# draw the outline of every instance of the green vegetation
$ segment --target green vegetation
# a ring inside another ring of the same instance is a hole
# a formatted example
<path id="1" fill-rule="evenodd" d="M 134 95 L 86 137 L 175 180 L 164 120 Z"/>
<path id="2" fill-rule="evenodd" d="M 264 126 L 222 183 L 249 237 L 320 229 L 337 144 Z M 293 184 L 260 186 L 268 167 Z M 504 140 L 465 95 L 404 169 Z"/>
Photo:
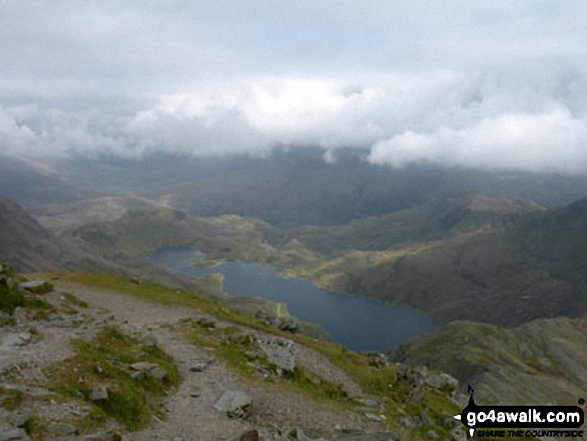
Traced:
<path id="1" fill-rule="evenodd" d="M 25 300 L 16 283 L 9 283 L 9 280 L 16 278 L 14 271 L 8 265 L 0 264 L 0 311 L 11 314 L 17 306 L 24 306 Z"/>
<path id="2" fill-rule="evenodd" d="M 56 309 L 53 305 L 43 298 L 36 296 L 26 298 L 25 303 L 26 307 L 35 311 L 35 315 L 34 316 L 35 320 L 43 320 L 47 319 L 48 315 L 56 311 Z"/>
<path id="3" fill-rule="evenodd" d="M 54 285 L 49 282 L 45 281 L 45 282 L 35 287 L 29 288 L 27 288 L 27 291 L 31 292 L 31 293 L 40 295 L 48 293 L 53 291 L 54 289 Z"/>
<path id="4" fill-rule="evenodd" d="M 82 240 L 100 254 L 111 256 L 122 253 L 133 258 L 143 258 L 149 256 L 159 248 L 166 246 L 179 245 L 187 243 L 193 240 L 193 234 L 182 221 L 183 215 L 172 210 L 142 211 L 134 210 L 128 212 L 120 219 L 116 221 L 83 226 L 73 232 L 74 236 Z"/>
<path id="5" fill-rule="evenodd" d="M 0 406 L 1 406 L 10 411 L 16 410 L 21 404 L 23 400 L 23 393 L 18 390 L 6 389 L 0 388 Z"/>
<path id="6" fill-rule="evenodd" d="M 87 308 L 89 307 L 88 303 L 78 298 L 72 294 L 70 293 L 65 292 L 62 294 L 68 303 L 81 308 Z"/>
<path id="7" fill-rule="evenodd" d="M 474 384 L 479 403 L 506 404 L 548 403 L 575 404 L 578 398 L 587 394 L 587 382 L 580 367 L 587 365 L 587 319 L 556 318 L 533 321 L 512 329 L 504 329 L 493 325 L 469 322 L 453 322 L 436 334 L 406 342 L 398 352 L 398 359 L 413 365 L 428 365 L 457 377 L 463 382 Z"/>
<path id="8" fill-rule="evenodd" d="M 74 340 L 76 355 L 71 358 L 50 367 L 46 371 L 49 381 L 47 387 L 67 397 L 77 399 L 82 396 L 107 415 L 114 418 L 129 430 L 136 430 L 149 422 L 152 413 L 163 419 L 165 415 L 161 407 L 161 399 L 169 389 L 178 385 L 181 380 L 177 368 L 170 357 L 157 347 L 153 349 L 143 345 L 138 341 L 123 334 L 115 328 L 104 328 L 93 341 Z M 152 362 L 164 369 L 167 375 L 161 381 L 147 374 L 143 379 L 133 379 L 129 365 L 140 361 Z M 92 388 L 106 385 L 108 389 L 108 399 L 92 402 L 89 398 Z"/>
<path id="9" fill-rule="evenodd" d="M 302 335 L 282 332 L 270 327 L 265 323 L 245 315 L 222 302 L 204 297 L 194 292 L 166 287 L 148 282 L 138 285 L 124 277 L 112 275 L 84 274 L 62 274 L 61 279 L 135 296 L 146 300 L 168 304 L 177 304 L 191 307 L 210 314 L 219 319 L 288 338 L 315 349 L 348 374 L 365 392 L 381 397 L 386 405 L 384 413 L 390 426 L 397 429 L 398 425 L 397 419 L 402 416 L 417 417 L 424 408 L 436 425 L 439 433 L 448 436 L 444 427 L 444 417 L 448 414 L 459 411 L 458 406 L 449 399 L 447 394 L 425 389 L 423 400 L 418 404 L 408 404 L 404 403 L 408 386 L 405 382 L 396 378 L 396 366 L 378 367 L 372 366 L 368 355 L 351 352 L 342 346 L 331 343 L 318 341 Z M 238 326 L 218 328 L 208 320 L 191 322 L 185 321 L 184 330 L 193 344 L 213 349 L 216 355 L 246 378 L 255 379 L 257 370 L 255 363 L 264 368 L 273 369 L 263 357 L 252 356 L 247 347 L 251 343 Z M 292 375 L 275 381 L 277 387 L 290 388 L 316 398 L 344 408 L 356 408 L 360 404 L 346 396 L 339 386 L 320 379 L 300 368 Z"/>

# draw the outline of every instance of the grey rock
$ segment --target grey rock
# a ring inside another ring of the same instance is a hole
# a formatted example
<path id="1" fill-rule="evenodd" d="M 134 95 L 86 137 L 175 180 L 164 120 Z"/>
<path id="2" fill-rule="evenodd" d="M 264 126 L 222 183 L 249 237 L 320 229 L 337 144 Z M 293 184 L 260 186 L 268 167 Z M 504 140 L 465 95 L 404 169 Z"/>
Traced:
<path id="1" fill-rule="evenodd" d="M 195 372 L 199 373 L 205 371 L 208 367 L 211 364 L 208 362 L 201 362 L 199 363 L 198 363 L 192 367 L 190 369 L 191 372 Z"/>
<path id="2" fill-rule="evenodd" d="M 20 283 L 20 287 L 27 290 L 31 290 L 39 287 L 44 285 L 47 282 L 43 280 L 31 280 L 33 281 L 29 281 Z"/>
<path id="3" fill-rule="evenodd" d="M 107 400 L 109 396 L 107 387 L 105 386 L 99 386 L 93 388 L 89 396 L 90 400 L 94 401 Z"/>
<path id="4" fill-rule="evenodd" d="M 384 420 L 384 418 L 380 415 L 375 414 L 370 412 L 367 412 L 364 414 L 367 419 L 373 422 L 383 422 Z"/>
<path id="5" fill-rule="evenodd" d="M 130 365 L 130 368 L 135 371 L 150 371 L 155 368 L 159 366 L 158 365 L 153 363 L 147 362 L 138 362 Z"/>
<path id="6" fill-rule="evenodd" d="M 295 367 L 295 345 L 293 341 L 288 339 L 277 337 L 261 337 L 256 341 L 261 351 L 266 354 L 270 362 L 277 366 L 279 375 L 283 372 L 293 372 Z"/>
<path id="7" fill-rule="evenodd" d="M 408 417 L 400 417 L 399 420 L 398 420 L 401 425 L 407 428 L 413 428 L 418 426 L 418 422 Z"/>
<path id="8" fill-rule="evenodd" d="M 142 380 L 146 377 L 146 375 L 145 371 L 136 371 L 131 374 L 131 377 L 137 381 Z"/>
<path id="9" fill-rule="evenodd" d="M 0 433 L 0 441 L 9 441 L 24 440 L 28 440 L 30 439 L 27 434 L 25 430 L 21 428 L 16 428 L 11 430 L 10 430 Z"/>
<path id="10" fill-rule="evenodd" d="M 17 428 L 22 427 L 30 420 L 32 416 L 32 412 L 16 412 L 11 414 L 9 418 L 10 424 Z"/>
<path id="11" fill-rule="evenodd" d="M 230 417 L 244 418 L 248 416 L 252 403 L 252 397 L 241 391 L 225 391 L 219 398 L 214 405 L 214 408 L 219 411 L 225 413 Z"/>
<path id="12" fill-rule="evenodd" d="M 158 366 L 157 366 L 151 370 L 150 373 L 153 377 L 154 378 L 158 380 L 162 380 L 166 378 L 167 377 L 167 373 L 166 370 Z"/>
<path id="13" fill-rule="evenodd" d="M 28 332 L 23 332 L 16 334 L 10 334 L 4 338 L 3 345 L 9 347 L 20 347 L 24 346 L 30 342 L 33 336 Z"/>
<path id="14" fill-rule="evenodd" d="M 57 436 L 67 436 L 75 434 L 77 431 L 76 427 L 71 424 L 55 422 L 51 422 L 47 427 L 47 430 L 51 433 Z"/>
<path id="15" fill-rule="evenodd" d="M 433 430 L 429 430 L 426 434 L 427 437 L 433 439 L 438 439 L 439 437 L 439 435 L 435 432 Z"/>
<path id="16" fill-rule="evenodd" d="M 424 379 L 425 383 L 430 387 L 434 389 L 440 389 L 446 386 L 449 386 L 455 389 L 458 387 L 458 380 L 451 376 L 445 373 L 442 373 L 438 375 L 426 375 Z"/>

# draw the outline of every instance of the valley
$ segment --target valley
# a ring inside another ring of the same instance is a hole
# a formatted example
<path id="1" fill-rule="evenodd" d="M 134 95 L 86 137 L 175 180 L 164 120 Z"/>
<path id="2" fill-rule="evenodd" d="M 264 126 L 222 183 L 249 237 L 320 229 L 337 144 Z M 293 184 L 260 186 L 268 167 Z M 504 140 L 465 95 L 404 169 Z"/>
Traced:
<path id="1" fill-rule="evenodd" d="M 457 195 L 439 195 L 428 201 L 373 216 L 364 216 L 339 224 L 296 225 L 231 214 L 204 217 L 189 211 L 170 187 L 155 195 L 128 189 L 122 192 L 90 194 L 81 186 L 78 200 L 34 205 L 34 217 L 6 198 L 0 207 L 1 259 L 12 264 L 20 271 L 52 271 L 40 277 L 58 277 L 57 290 L 116 314 L 127 307 L 118 304 L 97 306 L 117 292 L 150 302 L 184 305 L 226 322 L 222 327 L 236 325 L 292 339 L 313 375 L 326 370 L 322 382 L 350 375 L 355 383 L 350 389 L 383 397 L 382 419 L 360 414 L 351 432 L 389 431 L 402 439 L 418 438 L 431 429 L 443 438 L 460 439 L 454 426 L 446 426 L 443 417 L 425 422 L 405 419 L 410 412 L 437 412 L 432 395 L 421 398 L 421 408 L 407 402 L 403 416 L 388 410 L 399 403 L 396 395 L 404 386 L 392 387 L 393 398 L 382 394 L 372 374 L 391 378 L 398 369 L 409 369 L 411 382 L 428 369 L 449 374 L 461 382 L 456 394 L 465 393 L 465 385 L 473 384 L 484 403 L 571 402 L 587 392 L 585 360 L 569 354 L 583 354 L 582 335 L 587 306 L 584 273 L 587 223 L 585 199 L 548 208 L 533 201 L 467 191 Z M 116 326 L 131 336 L 143 335 L 144 327 L 180 333 L 173 337 L 166 333 L 164 339 L 195 339 L 208 348 L 222 349 L 221 341 L 181 325 L 189 316 L 151 325 L 134 316 L 116 321 Z M 268 425 L 262 403 L 257 418 L 235 426 L 235 433 L 252 427 L 268 439 L 276 439 L 288 429 L 272 430 L 275 425 L 304 427 L 304 416 L 290 409 Z M 177 419 L 137 431 L 119 425 L 107 430 L 122 430 L 131 439 L 143 439 L 141 433 L 172 435 Z M 216 355 L 233 375 L 255 376 L 250 360 L 242 362 L 222 350 Z M 188 399 L 182 382 L 173 396 L 182 404 L 170 413 L 183 422 L 183 409 Z M 344 396 L 333 398 L 327 391 L 328 411 L 347 407 Z M 309 425 L 302 432 L 333 439 L 332 425 L 315 431 Z M 464 396 L 455 395 L 440 406 L 449 409 Z M 308 347 L 330 360 L 311 361 Z M 222 391 L 212 388 L 208 400 Z M 303 399 L 322 401 L 318 395 Z M 339 358 L 348 351 L 349 359 Z"/>

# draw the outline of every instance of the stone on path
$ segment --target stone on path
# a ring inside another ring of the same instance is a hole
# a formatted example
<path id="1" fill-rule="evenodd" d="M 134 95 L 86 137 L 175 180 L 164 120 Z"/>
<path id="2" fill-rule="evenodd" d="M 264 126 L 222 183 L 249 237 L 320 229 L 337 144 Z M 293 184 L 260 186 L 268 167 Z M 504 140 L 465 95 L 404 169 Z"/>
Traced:
<path id="1" fill-rule="evenodd" d="M 244 418 L 248 416 L 252 403 L 252 397 L 241 391 L 225 391 L 219 398 L 214 405 L 214 408 L 219 411 L 225 413 L 230 417 Z"/>

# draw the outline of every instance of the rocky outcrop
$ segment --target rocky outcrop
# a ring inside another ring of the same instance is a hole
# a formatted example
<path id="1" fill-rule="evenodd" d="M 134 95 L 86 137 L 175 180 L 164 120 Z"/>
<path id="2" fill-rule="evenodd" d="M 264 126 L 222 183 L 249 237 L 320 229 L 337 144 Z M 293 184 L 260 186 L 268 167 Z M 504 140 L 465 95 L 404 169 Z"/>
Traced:
<path id="1" fill-rule="evenodd" d="M 288 339 L 277 337 L 259 337 L 257 340 L 257 344 L 259 348 L 268 358 L 269 362 L 276 366 L 278 375 L 282 375 L 284 373 L 292 373 L 295 368 L 295 345 L 293 341 Z"/>

